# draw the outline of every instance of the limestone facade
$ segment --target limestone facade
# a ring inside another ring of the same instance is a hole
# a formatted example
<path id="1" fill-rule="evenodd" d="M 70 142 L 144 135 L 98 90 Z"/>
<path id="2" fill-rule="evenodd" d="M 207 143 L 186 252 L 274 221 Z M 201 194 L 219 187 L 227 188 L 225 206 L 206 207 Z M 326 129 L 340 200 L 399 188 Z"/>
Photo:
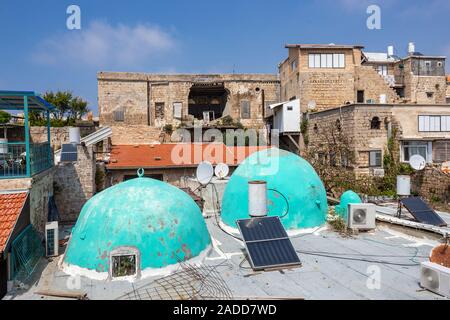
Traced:
<path id="1" fill-rule="evenodd" d="M 203 97 L 208 97 L 208 92 L 215 96 L 220 91 L 224 101 L 211 102 L 218 105 L 222 102 L 222 108 L 215 113 L 221 117 L 230 116 L 234 121 L 238 121 L 247 128 L 264 128 L 264 106 L 268 103 L 274 103 L 279 101 L 279 81 L 277 75 L 267 74 L 203 74 L 181 75 L 133 73 L 117 73 L 99 72 L 98 77 L 99 115 L 101 125 L 112 127 L 113 131 L 112 143 L 116 145 L 123 144 L 148 144 L 159 141 L 165 126 L 171 125 L 173 129 L 188 124 L 204 124 L 203 120 L 193 116 L 192 104 L 202 104 L 198 100 Z M 192 92 L 200 92 L 200 98 L 192 97 Z"/>
<path id="2" fill-rule="evenodd" d="M 353 170 L 356 174 L 369 175 L 375 175 L 375 169 L 382 169 L 383 165 L 376 166 L 370 165 L 369 157 L 371 152 L 380 152 L 382 160 L 387 149 L 389 136 L 395 137 L 399 143 L 399 150 L 395 150 L 402 161 L 406 162 L 405 145 L 410 142 L 423 144 L 427 154 L 427 159 L 430 163 L 450 160 L 450 149 L 442 151 L 442 148 L 450 147 L 450 132 L 446 131 L 437 132 L 433 131 L 419 131 L 419 116 L 450 116 L 450 108 L 446 105 L 437 105 L 429 106 L 408 104 L 394 105 L 381 105 L 350 105 L 309 114 L 308 129 L 309 142 L 311 146 L 326 143 L 327 129 L 338 124 L 345 135 L 349 137 L 350 147 L 353 151 L 355 158 Z M 437 152 L 442 152 L 438 157 Z"/>

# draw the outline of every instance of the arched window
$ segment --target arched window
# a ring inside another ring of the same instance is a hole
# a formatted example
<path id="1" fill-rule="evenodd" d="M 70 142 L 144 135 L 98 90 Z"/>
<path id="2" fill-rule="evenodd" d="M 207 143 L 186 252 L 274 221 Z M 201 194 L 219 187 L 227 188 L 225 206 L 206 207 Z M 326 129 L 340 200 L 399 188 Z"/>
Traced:
<path id="1" fill-rule="evenodd" d="M 371 129 L 378 130 L 380 129 L 381 122 L 379 118 L 380 117 L 373 117 L 371 121 Z"/>
<path id="2" fill-rule="evenodd" d="M 318 126 L 319 125 L 315 124 L 313 129 L 315 133 L 318 133 Z"/>

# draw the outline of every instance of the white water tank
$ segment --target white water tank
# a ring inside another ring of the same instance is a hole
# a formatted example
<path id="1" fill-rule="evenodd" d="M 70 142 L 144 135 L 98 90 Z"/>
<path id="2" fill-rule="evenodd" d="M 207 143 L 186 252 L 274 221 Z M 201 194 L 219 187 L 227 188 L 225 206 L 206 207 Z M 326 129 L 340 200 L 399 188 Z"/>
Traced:
<path id="1" fill-rule="evenodd" d="M 410 42 L 408 45 L 408 52 L 409 54 L 413 54 L 415 51 L 415 46 L 414 42 Z"/>
<path id="2" fill-rule="evenodd" d="M 397 176 L 397 195 L 400 196 L 410 196 L 411 194 L 411 177 L 407 175 L 401 175 Z"/>
<path id="3" fill-rule="evenodd" d="M 8 144 L 8 139 L 4 138 L 0 138 L 0 154 L 7 154 L 8 152 L 8 147 L 7 142 Z"/>
<path id="4" fill-rule="evenodd" d="M 267 185 L 266 181 L 250 181 L 248 184 L 248 203 L 249 215 L 252 217 L 263 217 L 267 216 Z"/>
<path id="5" fill-rule="evenodd" d="M 69 130 L 69 143 L 74 144 L 80 144 L 81 138 L 80 132 L 80 128 L 78 127 L 70 127 Z"/>
<path id="6" fill-rule="evenodd" d="M 392 46 L 388 46 L 388 51 L 387 49 L 388 53 L 389 58 L 390 57 L 394 55 L 394 46 L 390 45 Z"/>

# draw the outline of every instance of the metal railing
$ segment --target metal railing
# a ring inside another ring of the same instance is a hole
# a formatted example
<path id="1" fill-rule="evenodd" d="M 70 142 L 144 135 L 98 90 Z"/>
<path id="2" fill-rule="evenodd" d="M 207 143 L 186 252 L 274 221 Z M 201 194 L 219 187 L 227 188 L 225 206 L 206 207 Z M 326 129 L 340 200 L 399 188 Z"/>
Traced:
<path id="1" fill-rule="evenodd" d="M 27 169 L 27 164 L 26 143 L 20 142 L 10 142 L 6 143 L 0 143 L 0 179 L 15 178 L 30 177 L 50 168 L 53 166 L 53 155 L 48 142 L 44 143 L 32 144 L 29 145 L 30 153 L 29 158 L 30 164 L 28 172 Z"/>

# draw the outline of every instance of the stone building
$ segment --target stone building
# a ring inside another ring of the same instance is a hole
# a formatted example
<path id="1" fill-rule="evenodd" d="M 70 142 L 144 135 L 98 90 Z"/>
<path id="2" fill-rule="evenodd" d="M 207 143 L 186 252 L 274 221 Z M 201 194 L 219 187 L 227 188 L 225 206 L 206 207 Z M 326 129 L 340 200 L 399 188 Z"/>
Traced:
<path id="1" fill-rule="evenodd" d="M 434 189 L 441 191 L 441 199 L 449 197 L 450 177 L 441 172 L 440 167 L 443 162 L 450 161 L 450 106 L 445 104 L 439 105 L 399 104 L 394 105 L 386 104 L 353 104 L 309 114 L 308 128 L 309 144 L 308 148 L 313 148 L 327 143 L 333 131 L 338 131 L 348 138 L 347 143 L 354 156 L 353 163 L 347 163 L 346 159 L 337 159 L 331 154 L 318 154 L 317 157 L 321 157 L 331 165 L 342 165 L 348 167 L 357 175 L 382 176 L 384 172 L 383 158 L 388 149 L 388 142 L 391 137 L 397 142 L 398 148 L 392 151 L 401 162 L 408 163 L 411 155 L 420 154 L 425 158 L 428 164 L 428 169 L 420 174 L 420 178 L 416 179 L 415 187 L 420 190 L 430 181 L 434 181 Z M 422 190 L 423 195 L 427 196 L 427 192 Z"/>
<path id="2" fill-rule="evenodd" d="M 385 103 L 395 103 L 400 101 L 396 93 L 385 81 L 372 66 L 362 66 L 363 56 L 363 46 L 351 45 L 287 44 L 288 56 L 279 66 L 281 86 L 281 101 L 300 99 L 303 112 L 314 110 L 319 111 L 351 103 L 379 102 L 382 95 Z"/>
<path id="3" fill-rule="evenodd" d="M 450 104 L 450 75 L 447 75 L 447 83 L 446 98 L 446 103 L 449 104 Z"/>
<path id="4" fill-rule="evenodd" d="M 354 45 L 346 45 L 294 44 L 286 45 L 288 56 L 279 66 L 282 101 L 300 99 L 302 111 L 319 111 L 343 105 L 354 103 L 390 103 L 445 104 L 446 98 L 447 83 L 445 73 L 445 56 L 427 56 L 415 51 L 414 43 L 410 43 L 408 55 L 404 58 L 395 55 L 393 46 L 388 47 L 388 53 L 363 51 L 364 46 Z"/>
<path id="5" fill-rule="evenodd" d="M 239 122 L 247 128 L 264 128 L 264 106 L 279 101 L 279 81 L 277 75 L 267 74 L 184 74 L 174 75 L 135 73 L 122 73 L 100 72 L 98 76 L 98 101 L 100 122 L 102 126 L 110 126 L 113 130 L 112 145 L 127 144 L 148 144 L 158 141 L 165 128 L 172 127 L 207 126 L 215 123 L 227 116 L 235 123 Z"/>
<path id="6" fill-rule="evenodd" d="M 431 104 L 442 104 L 446 103 L 446 83 L 445 68 L 446 56 L 429 56 L 416 51 L 414 43 L 409 43 L 408 53 L 406 57 L 401 58 L 394 53 L 394 47 L 389 45 L 387 53 L 375 53 L 363 52 L 363 64 L 373 66 L 392 88 L 393 88 L 404 103 Z"/>

